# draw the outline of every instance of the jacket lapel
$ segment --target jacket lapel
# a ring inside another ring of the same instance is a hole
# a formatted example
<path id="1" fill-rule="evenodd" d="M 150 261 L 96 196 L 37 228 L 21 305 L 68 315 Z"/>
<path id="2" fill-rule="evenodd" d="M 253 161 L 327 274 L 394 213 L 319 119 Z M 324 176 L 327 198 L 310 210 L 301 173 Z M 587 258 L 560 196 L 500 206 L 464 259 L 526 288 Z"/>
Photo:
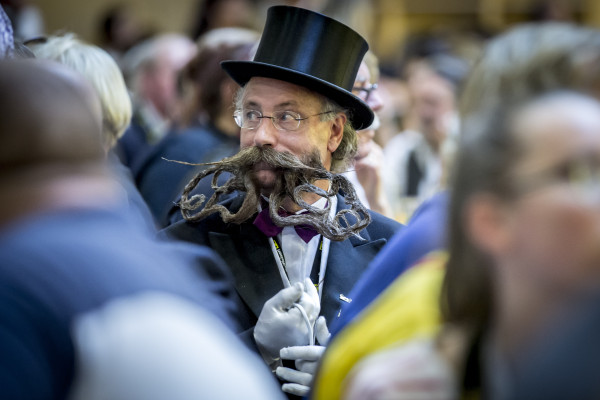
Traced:
<path id="1" fill-rule="evenodd" d="M 267 238 L 251 223 L 251 220 L 239 225 L 230 224 L 221 232 L 209 232 L 210 245 L 223 258 L 233 273 L 237 292 L 257 318 L 262 310 L 264 303 L 284 287 Z M 339 295 L 347 296 L 358 279 L 371 261 L 387 241 L 383 239 L 371 240 L 367 228 L 360 233 L 364 240 L 355 237 L 339 242 L 331 241 L 324 284 L 321 315 L 324 315 L 329 323 L 336 317 L 343 302 Z M 337 211 L 348 207 L 339 195 Z M 235 200 L 228 209 L 236 210 L 240 207 Z"/>
<path id="2" fill-rule="evenodd" d="M 347 240 L 339 242 L 331 241 L 323 290 L 322 309 L 321 314 L 325 316 L 328 324 L 331 324 L 334 318 L 337 318 L 341 305 L 345 302 L 341 297 L 347 298 L 347 296 L 359 278 L 382 247 L 387 243 L 387 239 L 381 239 L 371 240 L 368 227 L 359 233 L 364 240 L 362 240 L 356 237 L 352 237 Z M 349 208 L 340 196 L 338 196 L 338 210 Z"/>
<path id="3" fill-rule="evenodd" d="M 210 232 L 209 239 L 211 247 L 218 252 L 230 268 L 235 278 L 235 286 L 239 295 L 257 317 L 260 313 L 266 300 L 274 296 L 283 286 L 277 265 L 275 263 L 267 238 L 251 223 L 246 222 L 240 225 L 231 225 L 226 233 Z"/>

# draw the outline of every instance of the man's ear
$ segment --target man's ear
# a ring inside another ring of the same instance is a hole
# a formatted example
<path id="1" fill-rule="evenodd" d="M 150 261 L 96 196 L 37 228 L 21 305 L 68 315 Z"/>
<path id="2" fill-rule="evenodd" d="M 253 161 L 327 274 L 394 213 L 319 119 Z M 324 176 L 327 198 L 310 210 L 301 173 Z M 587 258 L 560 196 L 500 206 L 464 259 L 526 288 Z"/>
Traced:
<path id="1" fill-rule="evenodd" d="M 509 248 L 512 235 L 510 229 L 510 215 L 509 210 L 506 204 L 502 202 L 494 195 L 481 193 L 472 197 L 465 208 L 464 217 L 465 228 L 470 240 L 477 247 L 486 253 L 494 255 L 502 254 Z"/>
<path id="2" fill-rule="evenodd" d="M 341 142 L 343 137 L 344 130 L 344 126 L 347 120 L 347 116 L 343 113 L 338 113 L 335 118 L 331 123 L 330 135 L 327 146 L 327 150 L 332 153 L 337 149 Z"/>

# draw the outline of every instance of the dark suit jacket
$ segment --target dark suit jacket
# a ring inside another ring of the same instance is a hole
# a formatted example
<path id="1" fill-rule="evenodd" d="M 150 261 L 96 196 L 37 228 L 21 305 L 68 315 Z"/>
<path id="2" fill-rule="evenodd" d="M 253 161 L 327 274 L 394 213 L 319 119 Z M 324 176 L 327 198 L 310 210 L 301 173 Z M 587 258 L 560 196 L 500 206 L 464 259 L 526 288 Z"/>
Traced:
<path id="1" fill-rule="evenodd" d="M 181 132 L 173 130 L 132 168 L 136 183 L 142 195 L 146 201 L 159 226 L 166 226 L 166 219 L 168 211 L 189 180 L 202 168 L 165 161 L 163 157 L 167 159 L 193 163 L 199 163 L 213 161 L 235 154 L 239 149 L 239 139 L 230 137 L 213 126 L 209 125 L 191 127 Z"/>
<path id="2" fill-rule="evenodd" d="M 251 333 L 265 302 L 284 287 L 266 236 L 253 225 L 253 218 L 239 225 L 223 223 L 218 214 L 214 214 L 199 223 L 192 223 L 181 221 L 161 231 L 162 235 L 190 242 L 207 245 L 215 250 L 226 262 L 234 275 L 237 292 L 246 308 L 239 317 L 239 323 L 247 334 Z M 341 305 L 340 294 L 348 295 L 356 281 L 371 261 L 392 235 L 402 226 L 398 223 L 371 211 L 372 223 L 359 234 L 366 240 L 361 240 L 355 237 L 339 242 L 331 242 L 325 278 L 321 308 L 321 315 L 325 316 L 329 324 L 336 318 Z M 244 194 L 225 200 L 222 204 L 232 211 L 238 210 L 242 203 Z M 338 197 L 338 211 L 342 208 L 348 208 L 341 197 Z"/>
<path id="3" fill-rule="evenodd" d="M 237 298 L 229 271 L 220 258 L 210 249 L 185 243 L 162 243 L 140 226 L 127 208 L 120 207 L 77 208 L 36 213 L 0 228 L 0 397 L 7 399 L 66 399 L 73 379 L 79 373 L 76 361 L 76 349 L 71 336 L 74 321 L 80 317 L 100 312 L 110 301 L 149 292 L 168 293 L 191 301 L 216 315 L 234 332 L 241 330 L 231 316 L 237 317 Z"/>
<path id="4" fill-rule="evenodd" d="M 131 168 L 136 164 L 138 160 L 150 151 L 154 145 L 148 142 L 148 128 L 137 114 L 134 115 L 130 124 L 121 138 L 117 142 L 114 151 L 125 166 Z"/>

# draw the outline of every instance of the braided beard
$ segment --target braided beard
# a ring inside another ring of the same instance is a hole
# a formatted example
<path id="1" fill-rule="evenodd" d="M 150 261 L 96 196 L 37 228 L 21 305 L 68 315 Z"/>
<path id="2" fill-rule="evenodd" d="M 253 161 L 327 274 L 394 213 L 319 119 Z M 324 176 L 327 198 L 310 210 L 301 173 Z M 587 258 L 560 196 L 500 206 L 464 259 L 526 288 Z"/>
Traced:
<path id="1" fill-rule="evenodd" d="M 290 153 L 276 151 L 271 148 L 249 147 L 243 149 L 235 155 L 217 162 L 200 164 L 210 166 L 199 173 L 186 185 L 179 204 L 183 217 L 189 222 L 197 222 L 214 213 L 218 212 L 225 223 L 239 224 L 249 219 L 256 213 L 261 194 L 260 186 L 256 179 L 254 165 L 264 162 L 271 166 L 276 176 L 274 186 L 269 197 L 269 213 L 274 223 L 279 227 L 302 225 L 309 225 L 326 238 L 336 241 L 341 241 L 353 236 L 360 237 L 359 232 L 371 222 L 370 214 L 358 199 L 353 186 L 344 176 L 327 171 L 321 164 L 319 152 L 315 150 L 301 160 Z M 340 194 L 351 208 L 340 210 L 332 219 L 330 215 L 332 201 L 323 209 L 315 208 L 303 200 L 303 195 L 312 193 L 327 198 Z M 239 211 L 233 213 L 218 203 L 221 196 L 229 194 L 235 191 L 247 192 Z M 193 213 L 200 208 L 206 199 L 204 194 L 189 196 L 201 179 L 213 173 L 212 183 L 214 193 L 199 212 Z M 306 209 L 309 213 L 282 216 L 278 213 L 284 202 L 291 200 L 300 208 Z M 221 187 L 216 183 L 222 172 L 228 172 L 233 176 Z M 312 183 L 318 180 L 329 180 L 330 190 L 323 190 Z"/>

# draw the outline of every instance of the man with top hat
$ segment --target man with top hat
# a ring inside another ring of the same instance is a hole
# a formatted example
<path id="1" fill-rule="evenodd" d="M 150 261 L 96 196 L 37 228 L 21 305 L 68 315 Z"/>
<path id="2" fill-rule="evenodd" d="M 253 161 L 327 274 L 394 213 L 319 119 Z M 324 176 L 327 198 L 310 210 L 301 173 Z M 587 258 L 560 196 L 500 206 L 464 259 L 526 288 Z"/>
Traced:
<path id="1" fill-rule="evenodd" d="M 373 120 L 373 113 L 368 105 L 351 92 L 362 59 L 368 47 L 364 39 L 345 25 L 318 13 L 294 7 L 276 6 L 269 9 L 265 28 L 254 61 L 224 61 L 221 66 L 241 87 L 236 99 L 234 117 L 241 130 L 241 151 L 234 156 L 211 164 L 186 186 L 179 203 L 184 219 L 163 230 L 163 235 L 210 246 L 220 254 L 232 270 L 241 304 L 239 322 L 245 330 L 242 334 L 258 351 L 274 372 L 284 380 L 283 391 L 301 395 L 307 394 L 314 370 L 328 338 L 327 324 L 337 317 L 342 303 L 352 301 L 346 295 L 372 259 L 401 225 L 366 209 L 359 201 L 351 184 L 341 174 L 355 155 L 357 147 L 356 130 L 369 126 Z M 212 174 L 214 192 L 210 199 L 192 192 L 201 179 Z M 223 171 L 232 175 L 226 183 L 218 186 L 218 179 Z M 295 368 L 282 367 L 282 359 L 295 360 Z"/>

